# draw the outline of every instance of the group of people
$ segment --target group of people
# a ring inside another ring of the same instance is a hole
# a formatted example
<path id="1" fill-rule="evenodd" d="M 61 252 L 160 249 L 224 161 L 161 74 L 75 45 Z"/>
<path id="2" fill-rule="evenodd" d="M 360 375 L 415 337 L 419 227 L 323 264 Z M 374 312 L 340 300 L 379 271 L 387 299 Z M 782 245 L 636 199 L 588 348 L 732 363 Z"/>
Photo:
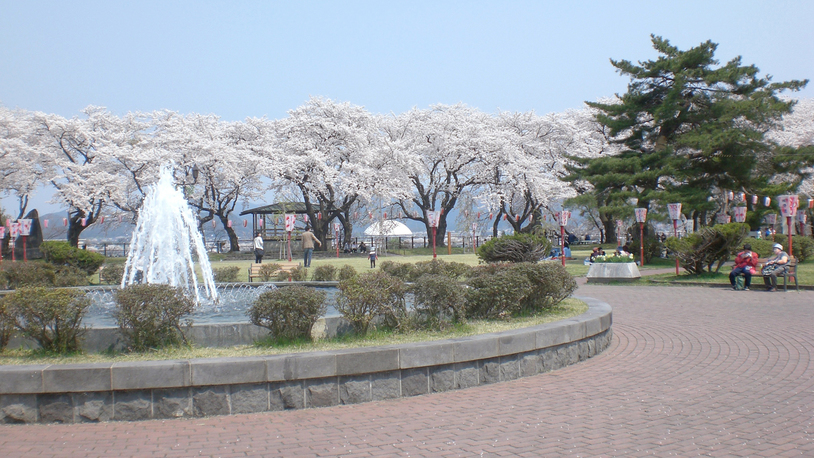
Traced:
<path id="1" fill-rule="evenodd" d="M 752 276 L 757 274 L 757 268 L 759 261 L 759 255 L 753 251 L 750 244 L 745 244 L 742 251 L 738 253 L 735 261 L 735 265 L 729 276 L 733 289 L 739 289 L 736 285 L 738 275 L 743 275 L 744 279 L 744 290 L 750 290 Z M 777 243 L 773 245 L 773 255 L 766 260 L 761 271 L 768 292 L 775 292 L 777 288 L 777 279 L 778 275 L 782 275 L 787 271 L 790 259 L 788 254 L 784 251 L 781 244 Z"/>
<path id="2" fill-rule="evenodd" d="M 315 246 L 322 246 L 322 244 L 312 231 L 309 225 L 301 236 L 301 246 L 303 250 L 303 266 L 307 268 L 311 266 L 311 263 Z M 264 242 L 260 232 L 257 232 L 253 241 L 253 245 L 255 257 L 255 263 L 261 264 L 264 253 Z M 371 268 L 375 268 L 376 262 L 378 256 L 373 248 L 369 249 L 363 240 L 359 245 L 357 250 L 361 253 L 367 253 Z M 349 246 L 346 243 L 346 248 L 345 252 L 348 253 Z"/>

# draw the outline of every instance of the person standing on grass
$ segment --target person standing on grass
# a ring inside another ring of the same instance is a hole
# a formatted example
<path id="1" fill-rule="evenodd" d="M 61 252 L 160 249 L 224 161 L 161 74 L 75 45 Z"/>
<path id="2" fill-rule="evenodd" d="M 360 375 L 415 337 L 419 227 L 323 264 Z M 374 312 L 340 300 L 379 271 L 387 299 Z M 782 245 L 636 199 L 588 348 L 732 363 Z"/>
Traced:
<path id="1" fill-rule="evenodd" d="M 253 242 L 254 246 L 255 261 L 257 264 L 261 264 L 264 253 L 264 243 L 262 238 L 260 232 L 257 232 Z"/>
<path id="2" fill-rule="evenodd" d="M 735 262 L 735 266 L 729 275 L 730 283 L 735 290 L 736 278 L 738 275 L 743 274 L 745 278 L 744 285 L 744 290 L 749 290 L 752 275 L 756 273 L 755 269 L 758 262 L 758 253 L 753 252 L 750 244 L 745 244 L 742 251 L 737 255 Z"/>
<path id="3" fill-rule="evenodd" d="M 302 233 L 302 244 L 304 260 L 304 267 L 310 267 L 313 252 L 315 243 L 321 247 L 321 243 L 315 236 L 311 231 L 310 226 L 306 226 L 306 231 Z"/>
<path id="4" fill-rule="evenodd" d="M 370 261 L 370 265 L 371 269 L 376 267 L 376 261 L 378 257 L 374 248 L 371 248 L 371 249 L 368 255 Z"/>

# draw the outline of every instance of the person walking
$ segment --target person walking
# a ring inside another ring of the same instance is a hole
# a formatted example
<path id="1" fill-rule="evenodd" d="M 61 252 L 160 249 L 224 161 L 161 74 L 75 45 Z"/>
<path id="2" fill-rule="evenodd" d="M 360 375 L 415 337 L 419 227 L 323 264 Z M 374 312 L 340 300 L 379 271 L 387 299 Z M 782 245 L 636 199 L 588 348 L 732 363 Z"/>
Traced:
<path id="1" fill-rule="evenodd" d="M 260 232 L 257 232 L 253 242 L 254 247 L 255 261 L 258 265 L 262 263 L 262 259 L 264 255 L 264 243 L 262 238 Z"/>
<path id="2" fill-rule="evenodd" d="M 302 233 L 302 244 L 304 260 L 304 267 L 310 267 L 313 252 L 315 243 L 321 247 L 321 243 L 315 236 L 311 231 L 310 226 L 306 226 L 306 231 Z"/>
<path id="3" fill-rule="evenodd" d="M 772 292 L 776 291 L 777 285 L 777 275 L 784 273 L 788 267 L 789 255 L 783 251 L 782 244 L 776 243 L 773 247 L 773 256 L 768 259 L 764 266 L 762 273 L 768 292 Z"/>
<path id="4" fill-rule="evenodd" d="M 372 249 L 369 252 L 368 256 L 370 263 L 370 267 L 375 269 L 376 265 L 376 261 L 378 257 L 374 248 L 370 248 Z"/>
<path id="5" fill-rule="evenodd" d="M 737 276 L 742 274 L 745 278 L 744 285 L 744 290 L 749 290 L 751 282 L 751 278 L 755 271 L 758 261 L 758 253 L 753 252 L 750 244 L 744 244 L 743 249 L 737 256 L 735 262 L 735 266 L 729 275 L 730 282 L 733 288 L 736 289 L 736 280 Z"/>

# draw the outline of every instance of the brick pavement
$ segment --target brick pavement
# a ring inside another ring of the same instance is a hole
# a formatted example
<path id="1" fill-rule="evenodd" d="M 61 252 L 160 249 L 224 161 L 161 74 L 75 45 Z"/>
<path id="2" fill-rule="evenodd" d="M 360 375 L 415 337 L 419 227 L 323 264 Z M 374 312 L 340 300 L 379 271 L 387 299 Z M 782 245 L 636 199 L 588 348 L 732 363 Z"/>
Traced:
<path id="1" fill-rule="evenodd" d="M 593 359 L 554 372 L 509 382 L 411 398 L 331 408 L 206 418 L 122 423 L 0 426 L 0 450 L 3 456 L 362 456 L 589 456 L 814 456 L 814 367 L 810 364 L 814 341 L 814 292 L 789 293 L 737 292 L 719 288 L 595 286 L 582 284 L 577 294 L 604 299 L 614 307 L 614 340 L 610 348 Z"/>

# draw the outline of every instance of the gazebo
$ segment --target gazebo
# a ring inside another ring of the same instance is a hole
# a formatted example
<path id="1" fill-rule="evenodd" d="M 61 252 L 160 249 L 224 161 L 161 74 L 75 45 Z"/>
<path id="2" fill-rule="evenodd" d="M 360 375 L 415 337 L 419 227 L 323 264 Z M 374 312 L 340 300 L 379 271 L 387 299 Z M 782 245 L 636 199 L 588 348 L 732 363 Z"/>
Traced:
<path id="1" fill-rule="evenodd" d="M 260 232 L 262 237 L 266 240 L 285 240 L 285 227 L 284 214 L 306 215 L 306 206 L 304 202 L 279 202 L 274 204 L 248 209 L 240 213 L 240 216 L 252 214 L 252 235 Z M 316 212 L 320 211 L 320 205 L 312 205 Z M 299 222 L 303 218 L 297 218 Z M 261 227 L 259 221 L 263 221 Z"/>

